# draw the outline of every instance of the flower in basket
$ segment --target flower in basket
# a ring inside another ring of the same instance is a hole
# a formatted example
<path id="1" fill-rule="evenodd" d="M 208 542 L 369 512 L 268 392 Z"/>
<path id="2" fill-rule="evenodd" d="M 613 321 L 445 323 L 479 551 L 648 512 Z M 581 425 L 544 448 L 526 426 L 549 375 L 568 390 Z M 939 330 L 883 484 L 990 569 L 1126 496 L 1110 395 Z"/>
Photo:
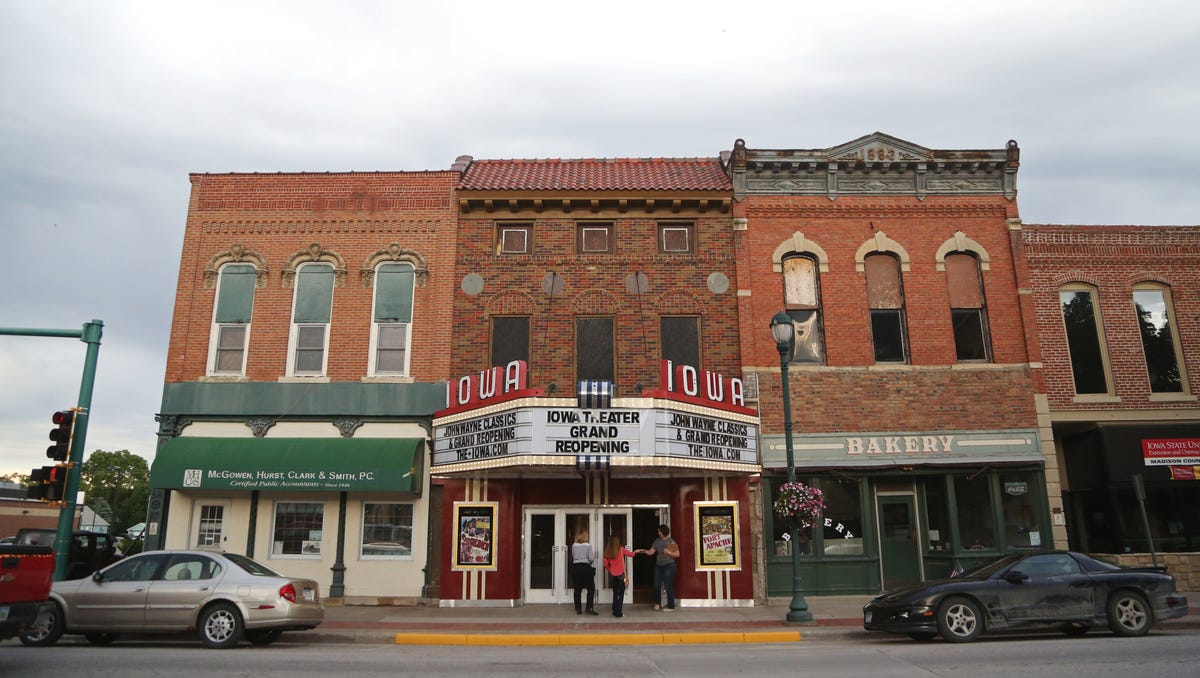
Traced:
<path id="1" fill-rule="evenodd" d="M 803 527 L 809 527 L 825 509 L 825 504 L 823 493 L 820 489 L 808 486 L 798 482 L 786 482 L 779 487 L 773 506 L 775 513 L 781 515 L 799 520 Z"/>

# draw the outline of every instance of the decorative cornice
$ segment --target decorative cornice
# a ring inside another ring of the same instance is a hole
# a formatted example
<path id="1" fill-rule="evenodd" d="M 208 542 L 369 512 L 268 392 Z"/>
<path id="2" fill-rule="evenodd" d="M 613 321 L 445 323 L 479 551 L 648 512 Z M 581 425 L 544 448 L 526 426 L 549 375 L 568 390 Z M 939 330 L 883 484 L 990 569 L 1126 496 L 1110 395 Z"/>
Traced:
<path id="1" fill-rule="evenodd" d="M 356 430 L 362 426 L 364 422 L 361 418 L 336 418 L 331 422 L 339 431 L 342 438 L 352 438 Z"/>
<path id="2" fill-rule="evenodd" d="M 228 250 L 213 255 L 206 266 L 203 275 L 203 284 L 205 289 L 215 289 L 220 267 L 228 263 L 251 263 L 255 268 L 255 288 L 262 288 L 266 285 L 268 274 L 268 269 L 265 259 L 255 251 L 246 249 L 244 245 L 235 242 Z"/>
<path id="3" fill-rule="evenodd" d="M 392 242 L 385 248 L 377 251 L 366 259 L 360 272 L 361 281 L 364 288 L 372 287 L 376 269 L 381 263 L 394 262 L 402 262 L 411 264 L 414 270 L 415 282 L 418 287 L 425 287 L 427 283 L 428 271 L 428 266 L 424 258 L 416 251 L 401 247 L 398 243 Z"/>
<path id="4" fill-rule="evenodd" d="M 792 253 L 799 254 L 810 253 L 815 256 L 820 273 L 825 273 L 829 271 L 828 256 L 824 250 L 814 242 L 807 239 L 802 232 L 797 231 L 790 237 L 784 240 L 774 251 L 772 255 L 772 270 L 777 273 L 783 273 L 783 258 Z"/>
<path id="5" fill-rule="evenodd" d="M 246 419 L 243 423 L 251 429 L 254 437 L 261 438 L 266 436 L 268 431 L 277 423 L 277 419 L 269 417 L 255 417 Z"/>
<path id="6" fill-rule="evenodd" d="M 970 252 L 975 254 L 979 261 L 981 270 L 990 270 L 990 256 L 985 248 L 977 242 L 969 238 L 961 231 L 956 231 L 953 237 L 949 239 L 940 246 L 935 256 L 937 271 L 945 271 L 945 259 L 948 254 L 955 252 Z"/>
<path id="7" fill-rule="evenodd" d="M 160 438 L 173 438 L 179 436 L 186 427 L 193 423 L 193 419 L 177 415 L 164 415 L 160 414 L 155 416 L 155 420 L 159 423 L 159 430 L 157 434 Z"/>
<path id="8" fill-rule="evenodd" d="M 910 257 L 905 248 L 897 242 L 886 236 L 885 232 L 881 230 L 875 232 L 874 237 L 869 239 L 858 248 L 855 255 L 856 272 L 865 272 L 865 257 L 874 252 L 884 252 L 896 255 L 900 262 L 902 272 L 910 271 Z"/>

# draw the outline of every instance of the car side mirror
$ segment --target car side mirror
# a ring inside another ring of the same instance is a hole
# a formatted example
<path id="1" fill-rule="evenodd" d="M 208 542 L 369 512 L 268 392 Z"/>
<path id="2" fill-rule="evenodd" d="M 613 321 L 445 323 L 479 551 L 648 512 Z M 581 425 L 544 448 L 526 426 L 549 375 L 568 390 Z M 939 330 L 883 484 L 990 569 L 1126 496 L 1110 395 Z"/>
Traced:
<path id="1" fill-rule="evenodd" d="M 104 574 L 100 571 L 96 571 L 98 572 L 93 573 L 92 577 L 91 577 L 94 582 L 98 584 L 104 582 Z"/>
<path id="2" fill-rule="evenodd" d="M 1026 582 L 1030 580 L 1029 576 L 1019 570 L 1011 570 L 1005 574 L 1003 578 L 1011 583 L 1018 584 Z"/>

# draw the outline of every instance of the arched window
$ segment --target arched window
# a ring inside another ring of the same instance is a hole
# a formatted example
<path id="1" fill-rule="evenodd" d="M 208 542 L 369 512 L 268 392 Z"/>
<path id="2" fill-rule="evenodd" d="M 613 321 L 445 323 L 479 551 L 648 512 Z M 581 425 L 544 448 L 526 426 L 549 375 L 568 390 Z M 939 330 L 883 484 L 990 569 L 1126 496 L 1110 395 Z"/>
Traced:
<path id="1" fill-rule="evenodd" d="M 297 268 L 294 285 L 295 289 L 290 340 L 288 371 L 288 376 L 323 376 L 326 370 L 328 333 L 331 317 L 332 301 L 335 278 L 334 267 L 328 263 L 303 263 Z"/>
<path id="2" fill-rule="evenodd" d="M 899 258 L 887 253 L 879 252 L 865 256 L 864 263 L 875 363 L 902 363 L 907 361 L 908 347 L 906 328 L 904 294 L 901 276 Z"/>
<path id="3" fill-rule="evenodd" d="M 793 254 L 785 257 L 782 262 L 785 308 L 794 325 L 794 347 L 790 362 L 822 364 L 824 359 L 821 299 L 819 282 L 818 263 L 815 256 L 807 254 Z"/>
<path id="4" fill-rule="evenodd" d="M 1147 283 L 1135 285 L 1133 295 L 1148 374 L 1151 393 L 1183 393 L 1185 383 L 1176 327 L 1169 289 L 1160 285 Z"/>
<path id="5" fill-rule="evenodd" d="M 252 314 L 256 274 L 255 266 L 247 263 L 230 263 L 220 268 L 217 280 L 212 329 L 210 336 L 209 374 L 215 376 L 239 376 L 245 373 L 246 354 Z"/>
<path id="6" fill-rule="evenodd" d="M 1108 362 L 1102 333 L 1103 326 L 1099 310 L 1097 293 L 1094 287 L 1081 284 L 1072 284 L 1061 287 L 1059 293 L 1062 314 L 1076 392 L 1080 395 L 1106 395 L 1111 393 Z"/>
<path id="7" fill-rule="evenodd" d="M 376 268 L 370 368 L 373 375 L 404 375 L 408 373 L 412 322 L 413 298 L 415 271 L 409 262 L 381 264 Z"/>
<path id="8" fill-rule="evenodd" d="M 954 252 L 945 256 L 944 261 L 957 361 L 961 362 L 968 361 L 988 361 L 991 357 L 989 327 L 979 260 L 974 254 L 967 252 Z"/>

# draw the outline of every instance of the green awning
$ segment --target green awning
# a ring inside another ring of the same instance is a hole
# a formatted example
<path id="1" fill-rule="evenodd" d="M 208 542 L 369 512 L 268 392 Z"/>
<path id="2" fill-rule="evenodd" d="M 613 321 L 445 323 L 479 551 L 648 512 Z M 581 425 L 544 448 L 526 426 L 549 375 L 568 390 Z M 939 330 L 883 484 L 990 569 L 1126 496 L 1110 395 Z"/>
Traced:
<path id="1" fill-rule="evenodd" d="M 179 437 L 164 445 L 157 453 L 151 469 L 150 488 L 214 490 L 321 491 L 373 491 L 421 493 L 424 450 L 424 440 L 419 438 L 390 439 L 384 438 L 239 438 Z"/>

